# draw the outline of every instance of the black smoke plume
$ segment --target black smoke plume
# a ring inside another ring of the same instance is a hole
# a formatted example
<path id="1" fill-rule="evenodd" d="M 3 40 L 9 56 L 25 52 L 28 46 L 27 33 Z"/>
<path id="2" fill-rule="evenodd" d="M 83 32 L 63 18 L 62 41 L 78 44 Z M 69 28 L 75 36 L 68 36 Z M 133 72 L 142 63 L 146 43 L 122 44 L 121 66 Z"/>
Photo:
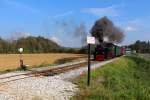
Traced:
<path id="1" fill-rule="evenodd" d="M 122 30 L 114 25 L 113 22 L 106 17 L 104 17 L 96 21 L 94 25 L 91 30 L 91 35 L 95 37 L 96 37 L 96 38 L 100 43 L 104 41 L 103 38 L 106 37 L 107 37 L 109 42 L 118 43 L 122 42 L 124 38 L 124 35 Z"/>
<path id="2" fill-rule="evenodd" d="M 80 40 L 81 45 L 85 45 L 86 41 L 87 31 L 85 23 L 81 21 L 82 22 L 77 22 L 73 19 L 69 19 L 67 20 L 60 20 L 56 21 L 56 25 L 55 25 L 57 29 L 58 30 L 54 33 L 61 34 L 63 34 L 67 36 L 70 36 L 78 40 Z"/>

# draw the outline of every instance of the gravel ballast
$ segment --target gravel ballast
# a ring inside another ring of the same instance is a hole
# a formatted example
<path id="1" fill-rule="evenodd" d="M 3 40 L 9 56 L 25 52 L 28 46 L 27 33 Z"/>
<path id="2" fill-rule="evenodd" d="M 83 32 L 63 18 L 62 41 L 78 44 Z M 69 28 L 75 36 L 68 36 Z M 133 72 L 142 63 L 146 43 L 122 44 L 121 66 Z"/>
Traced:
<path id="1" fill-rule="evenodd" d="M 87 67 L 81 67 L 83 68 L 73 70 L 65 73 L 54 76 L 44 76 L 32 77 L 19 80 L 10 82 L 3 84 L 0 85 L 0 100 L 69 100 L 70 97 L 74 95 L 78 90 L 77 85 L 74 84 L 67 80 L 67 79 L 72 78 L 74 78 L 80 75 L 84 72 L 87 71 Z M 95 64 L 91 66 L 92 68 L 93 69 L 101 66 L 111 62 L 116 59 L 111 60 L 98 63 Z M 0 75 L 0 77 L 4 77 L 14 75 L 19 73 L 17 72 L 13 72 L 15 73 L 10 73 L 2 75 Z M 5 80 L 0 80 L 0 82 L 3 82 Z M 20 77 L 24 77 L 23 74 L 22 76 L 18 76 Z M 21 73 L 20 71 L 19 74 Z M 22 73 L 24 73 L 23 71 Z"/>

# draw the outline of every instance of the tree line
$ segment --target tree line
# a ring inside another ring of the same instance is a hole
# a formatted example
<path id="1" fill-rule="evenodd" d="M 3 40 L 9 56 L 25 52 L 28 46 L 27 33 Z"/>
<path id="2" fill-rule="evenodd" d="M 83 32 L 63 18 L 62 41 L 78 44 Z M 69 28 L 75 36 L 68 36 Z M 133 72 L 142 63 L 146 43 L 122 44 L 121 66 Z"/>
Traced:
<path id="1" fill-rule="evenodd" d="M 129 45 L 128 47 L 132 49 L 132 50 L 136 50 L 137 53 L 150 53 L 150 41 L 145 42 L 147 41 L 142 41 L 138 40 L 133 44 Z"/>
<path id="2" fill-rule="evenodd" d="M 18 48 L 23 48 L 24 50 L 23 54 L 24 53 L 52 53 L 50 52 L 58 53 L 56 52 L 63 53 L 80 53 L 81 50 L 80 49 L 70 48 L 64 47 L 59 45 L 53 41 L 49 39 L 45 38 L 41 36 L 36 37 L 32 36 L 31 36 L 24 38 L 20 38 L 16 40 L 10 41 L 5 40 L 1 38 L 0 39 L 0 53 L 10 54 L 11 53 L 19 53 L 18 50 Z"/>

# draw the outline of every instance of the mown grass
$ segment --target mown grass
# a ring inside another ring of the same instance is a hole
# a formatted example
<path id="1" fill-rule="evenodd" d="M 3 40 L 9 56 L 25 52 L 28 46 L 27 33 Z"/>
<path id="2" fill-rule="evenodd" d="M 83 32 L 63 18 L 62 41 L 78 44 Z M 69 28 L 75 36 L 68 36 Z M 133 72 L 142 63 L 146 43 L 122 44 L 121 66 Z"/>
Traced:
<path id="1" fill-rule="evenodd" d="M 77 95 L 72 98 L 74 100 L 150 100 L 150 61 L 136 57 L 121 57 L 120 59 L 113 62 L 91 72 L 91 85 L 88 87 L 86 84 L 87 80 L 86 74 L 81 76 L 74 80 L 75 83 L 79 86 L 80 90 L 77 94 Z"/>

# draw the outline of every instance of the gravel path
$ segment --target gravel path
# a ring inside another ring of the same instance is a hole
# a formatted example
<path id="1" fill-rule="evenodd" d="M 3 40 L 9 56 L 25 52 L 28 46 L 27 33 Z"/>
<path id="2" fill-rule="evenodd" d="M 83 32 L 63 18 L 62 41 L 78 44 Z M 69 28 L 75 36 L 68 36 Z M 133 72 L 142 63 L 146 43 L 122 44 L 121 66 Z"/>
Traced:
<path id="1" fill-rule="evenodd" d="M 69 78 L 74 78 L 78 76 L 84 72 L 85 71 L 87 71 L 87 67 L 82 67 L 82 68 L 67 72 L 59 75 L 53 76 L 47 76 L 49 77 L 44 76 L 36 77 L 32 77 L 7 83 L 8 84 L 0 85 L 0 100 L 67 100 L 77 92 L 78 90 L 77 86 L 69 81 L 65 80 Z M 106 61 L 92 65 L 92 69 L 95 68 L 96 68 L 111 62 L 116 59 L 111 60 L 107 61 Z M 13 72 L 15 73 L 10 73 L 2 75 L 0 75 L 0 77 L 2 77 L 16 74 L 17 73 L 18 75 L 18 72 Z M 0 80 L 1 83 L 4 80 Z M 19 74 L 21 73 L 20 71 Z"/>

